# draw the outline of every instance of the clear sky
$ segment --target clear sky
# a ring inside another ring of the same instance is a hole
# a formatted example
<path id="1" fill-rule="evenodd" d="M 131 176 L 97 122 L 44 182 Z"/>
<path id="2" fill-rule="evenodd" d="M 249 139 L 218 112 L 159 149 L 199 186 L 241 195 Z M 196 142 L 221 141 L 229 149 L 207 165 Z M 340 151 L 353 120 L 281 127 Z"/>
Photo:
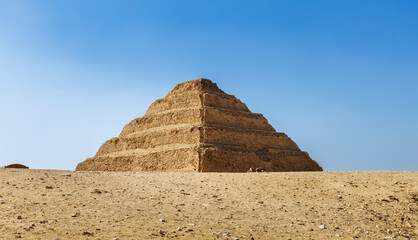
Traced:
<path id="1" fill-rule="evenodd" d="M 0 0 L 0 166 L 11 163 L 24 163 L 32 168 L 51 169 L 74 169 L 76 164 L 92 156 L 106 140 L 119 134 L 125 124 L 142 115 L 155 99 L 164 97 L 177 83 L 202 77 L 211 79 L 223 90 L 238 97 L 254 112 L 262 113 L 277 131 L 284 132 L 327 171 L 378 170 L 418 170 L 418 1 L 371 1 L 278 1 L 213 0 L 209 1 L 127 1 L 68 1 L 58 0 L 42 1 Z"/>

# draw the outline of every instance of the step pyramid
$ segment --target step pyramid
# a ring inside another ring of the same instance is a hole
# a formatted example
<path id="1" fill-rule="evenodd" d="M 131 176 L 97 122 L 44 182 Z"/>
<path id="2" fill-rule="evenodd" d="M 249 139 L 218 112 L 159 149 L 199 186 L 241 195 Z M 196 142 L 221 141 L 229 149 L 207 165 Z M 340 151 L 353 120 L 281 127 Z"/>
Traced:
<path id="1" fill-rule="evenodd" d="M 125 126 L 120 135 L 105 142 L 100 148 L 95 156 L 78 164 L 76 171 L 170 171 L 193 172 L 245 172 L 251 169 L 262 169 L 266 171 L 322 171 L 321 167 L 296 145 L 285 133 L 277 132 L 261 114 L 251 112 L 246 105 L 234 96 L 227 94 L 218 88 L 216 84 L 209 80 L 201 78 L 179 84 L 167 94 L 165 98 L 156 100 L 149 108 L 143 117 L 135 119 Z"/>

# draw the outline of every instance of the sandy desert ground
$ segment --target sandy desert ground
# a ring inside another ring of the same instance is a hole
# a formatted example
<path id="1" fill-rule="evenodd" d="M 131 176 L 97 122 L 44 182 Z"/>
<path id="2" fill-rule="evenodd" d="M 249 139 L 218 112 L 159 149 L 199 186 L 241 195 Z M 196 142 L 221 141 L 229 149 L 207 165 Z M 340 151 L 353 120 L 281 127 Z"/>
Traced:
<path id="1" fill-rule="evenodd" d="M 172 238 L 185 239 L 418 239 L 418 172 L 314 172 L 284 173 L 169 173 L 147 172 L 81 172 L 46 170 L 0 169 L 0 239 L 168 239 Z"/>

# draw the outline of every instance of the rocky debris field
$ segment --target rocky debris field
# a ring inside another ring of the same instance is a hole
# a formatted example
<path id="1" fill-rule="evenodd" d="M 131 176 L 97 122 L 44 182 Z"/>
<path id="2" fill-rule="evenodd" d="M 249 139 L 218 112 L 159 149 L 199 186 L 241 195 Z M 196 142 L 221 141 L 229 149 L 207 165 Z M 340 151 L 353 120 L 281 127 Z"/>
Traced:
<path id="1" fill-rule="evenodd" d="M 140 172 L 81 172 L 46 170 L 0 169 L 0 239 L 167 239 L 357 239 L 418 239 L 418 172 L 313 172 L 283 173 L 178 173 Z"/>

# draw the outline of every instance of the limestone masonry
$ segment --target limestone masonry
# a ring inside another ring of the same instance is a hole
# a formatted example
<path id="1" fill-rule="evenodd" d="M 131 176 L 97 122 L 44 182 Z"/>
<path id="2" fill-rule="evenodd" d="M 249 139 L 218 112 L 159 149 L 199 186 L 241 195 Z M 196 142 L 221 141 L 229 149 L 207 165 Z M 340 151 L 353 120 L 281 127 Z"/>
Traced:
<path id="1" fill-rule="evenodd" d="M 218 88 L 216 84 L 207 79 L 197 79 L 179 84 L 162 99 L 156 100 L 149 108 L 143 117 L 135 119 L 125 126 L 119 136 L 109 140 L 102 145 L 95 156 L 77 165 L 76 171 L 171 171 L 194 172 L 245 172 L 251 169 L 263 169 L 267 171 L 322 171 L 321 167 L 296 145 L 286 134 L 276 131 L 261 114 L 251 112 L 244 103 L 232 95 L 228 95 Z"/>

